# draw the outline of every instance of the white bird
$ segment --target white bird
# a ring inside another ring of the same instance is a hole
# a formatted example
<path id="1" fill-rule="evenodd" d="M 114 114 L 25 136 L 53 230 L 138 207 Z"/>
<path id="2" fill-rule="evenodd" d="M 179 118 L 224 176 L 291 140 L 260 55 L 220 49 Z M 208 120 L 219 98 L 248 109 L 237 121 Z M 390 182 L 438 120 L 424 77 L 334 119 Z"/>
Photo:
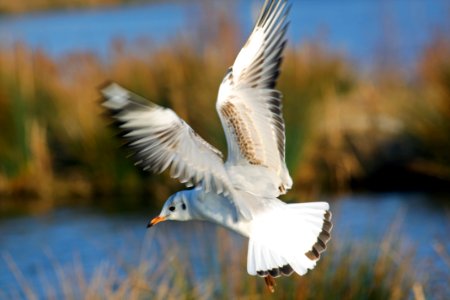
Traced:
<path id="1" fill-rule="evenodd" d="M 249 238 L 247 268 L 249 274 L 263 276 L 269 289 L 274 292 L 274 277 L 291 275 L 294 271 L 301 275 L 314 268 L 329 240 L 332 227 L 328 203 L 322 202 L 287 204 L 276 198 L 292 187 L 292 181 L 285 163 L 285 128 L 282 112 L 282 95 L 275 87 L 286 42 L 287 18 L 290 8 L 286 0 L 266 0 L 256 24 L 247 42 L 226 74 L 219 90 L 216 107 L 225 132 L 228 148 L 228 158 L 224 164 L 221 152 L 208 143 L 192 130 L 173 110 L 156 105 L 111 82 L 101 90 L 104 97 L 103 105 L 111 111 L 134 152 L 137 162 L 143 169 L 159 173 L 169 168 L 172 176 L 195 188 L 178 192 L 167 200 L 159 216 L 151 220 L 148 227 L 167 220 L 187 221 L 192 220 L 205 220 L 219 224 Z"/>

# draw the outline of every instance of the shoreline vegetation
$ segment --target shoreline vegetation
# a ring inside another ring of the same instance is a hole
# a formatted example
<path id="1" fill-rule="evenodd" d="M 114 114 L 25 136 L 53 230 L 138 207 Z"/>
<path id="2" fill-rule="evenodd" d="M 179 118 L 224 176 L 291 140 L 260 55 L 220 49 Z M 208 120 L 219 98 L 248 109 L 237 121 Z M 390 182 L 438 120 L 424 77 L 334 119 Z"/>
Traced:
<path id="1" fill-rule="evenodd" d="M 8 270 L 18 283 L 18 288 L 0 292 L 0 296 L 7 298 L 44 299 L 198 299 L 334 299 L 412 299 L 422 300 L 429 296 L 438 298 L 445 295 L 439 284 L 430 284 L 423 275 L 423 270 L 417 268 L 412 262 L 414 258 L 414 251 L 402 248 L 397 243 L 395 226 L 380 240 L 348 245 L 336 240 L 323 256 L 314 270 L 301 277 L 295 274 L 287 278 L 278 278 L 275 293 L 271 294 L 265 287 L 261 278 L 249 276 L 246 271 L 245 243 L 237 243 L 225 229 L 217 228 L 216 240 L 202 242 L 193 251 L 203 251 L 210 248 L 212 242 L 222 245 L 217 253 L 205 252 L 201 262 L 210 268 L 202 271 L 203 276 L 212 275 L 200 279 L 188 261 L 189 253 L 193 248 L 183 244 L 188 241 L 173 240 L 168 237 L 163 241 L 172 251 L 164 254 L 164 260 L 155 252 L 142 252 L 137 263 L 129 263 L 128 257 L 121 257 L 122 250 L 116 248 L 117 262 L 103 261 L 96 266 L 95 271 L 86 270 L 78 256 L 74 254 L 74 259 L 63 264 L 47 249 L 46 255 L 51 262 L 56 276 L 56 284 L 49 284 L 53 281 L 45 276 L 52 276 L 42 272 L 39 281 L 45 283 L 40 289 L 18 267 L 12 255 L 4 253 L 2 257 L 7 264 Z M 148 243 L 162 243 L 149 234 L 145 241 L 129 239 L 135 249 L 148 249 Z M 436 265 L 432 264 L 429 271 L 433 272 Z"/>
<path id="2" fill-rule="evenodd" d="M 33 51 L 21 42 L 10 48 L 0 47 L 0 126 L 3 130 L 0 140 L 0 186 L 1 208 L 9 207 L 5 198 L 17 201 L 35 200 L 45 208 L 73 201 L 99 202 L 103 199 L 130 197 L 130 206 L 157 206 L 181 186 L 165 173 L 161 176 L 152 176 L 138 170 L 126 156 L 126 150 L 119 149 L 120 141 L 114 138 L 115 132 L 106 125 L 111 121 L 102 116 L 104 112 L 100 105 L 98 87 L 107 80 L 113 80 L 156 103 L 172 108 L 203 137 L 226 154 L 226 145 L 220 123 L 215 111 L 215 101 L 219 84 L 242 44 L 242 34 L 236 27 L 231 16 L 225 16 L 221 11 L 212 17 L 208 14 L 207 27 L 199 20 L 197 35 L 191 40 L 180 38 L 157 47 L 145 40 L 135 44 L 126 44 L 119 40 L 114 41 L 107 59 L 88 53 L 71 53 L 57 59 L 39 50 Z M 294 181 L 294 189 L 285 200 L 307 200 L 326 194 L 345 192 L 352 190 L 387 191 L 391 189 L 448 192 L 450 183 L 450 39 L 447 35 L 430 36 L 428 45 L 409 73 L 391 61 L 379 63 L 368 72 L 363 72 L 344 55 L 332 52 L 323 42 L 312 42 L 292 45 L 287 49 L 278 86 L 284 95 L 284 112 L 287 140 L 287 162 Z"/>

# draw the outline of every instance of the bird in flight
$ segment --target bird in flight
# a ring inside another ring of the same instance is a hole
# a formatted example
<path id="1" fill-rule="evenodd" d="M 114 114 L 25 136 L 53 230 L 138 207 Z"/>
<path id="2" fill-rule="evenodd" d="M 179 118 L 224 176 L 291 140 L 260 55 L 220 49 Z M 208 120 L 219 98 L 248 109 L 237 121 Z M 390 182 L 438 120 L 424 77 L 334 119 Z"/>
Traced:
<path id="1" fill-rule="evenodd" d="M 219 89 L 216 106 L 227 140 L 228 156 L 224 163 L 222 153 L 203 139 L 171 109 L 154 104 L 114 83 L 108 83 L 101 89 L 104 99 L 103 104 L 111 113 L 132 150 L 137 164 L 145 170 L 160 173 L 169 168 L 172 177 L 192 188 L 175 193 L 165 203 L 160 214 L 149 222 L 148 228 L 167 220 L 185 221 L 192 220 L 204 220 L 214 222 L 249 238 L 247 261 L 248 274 L 263 277 L 268 288 L 273 292 L 275 284 L 274 277 L 288 276 L 295 272 L 301 275 L 314 268 L 329 240 L 332 226 L 328 202 L 319 202 L 288 204 L 277 198 L 291 188 L 292 182 L 285 161 L 285 126 L 282 114 L 282 93 L 275 88 L 286 44 L 287 18 L 291 7 L 286 0 L 266 0 L 250 37 L 238 55 L 232 67 L 228 69 Z"/>

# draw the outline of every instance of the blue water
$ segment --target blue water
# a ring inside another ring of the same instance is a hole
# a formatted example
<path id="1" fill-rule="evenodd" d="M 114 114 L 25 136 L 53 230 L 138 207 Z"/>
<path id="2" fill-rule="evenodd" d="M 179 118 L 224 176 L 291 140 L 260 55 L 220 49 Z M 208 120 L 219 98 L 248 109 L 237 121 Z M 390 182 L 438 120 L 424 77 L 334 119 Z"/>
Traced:
<path id="1" fill-rule="evenodd" d="M 53 55 L 60 55 L 75 51 L 88 51 L 105 55 L 108 51 L 112 41 L 118 37 L 126 42 L 135 42 L 140 38 L 149 38 L 158 43 L 164 42 L 178 30 L 179 30 L 186 21 L 186 5 L 163 4 L 165 5 L 151 5 L 111 8 L 99 10 L 87 10 L 59 12 L 36 13 L 17 16 L 11 16 L 0 18 L 0 38 L 3 44 L 13 44 L 18 41 L 22 41 L 37 49 L 41 49 Z"/>
<path id="2" fill-rule="evenodd" d="M 142 261 L 150 261 L 149 271 L 157 273 L 162 267 L 166 274 L 172 268 L 163 262 L 183 263 L 190 271 L 194 281 L 202 282 L 208 279 L 217 278 L 215 282 L 220 282 L 220 264 L 217 259 L 217 253 L 235 252 L 245 262 L 247 242 L 239 236 L 217 228 L 214 224 L 198 222 L 165 222 L 147 231 L 145 226 L 152 214 L 107 215 L 89 210 L 73 209 L 66 209 L 39 216 L 0 220 L 0 299 L 20 295 L 23 289 L 12 270 L 11 261 L 15 264 L 27 283 L 36 294 L 43 297 L 46 282 L 58 290 L 58 268 L 64 269 L 67 274 L 74 274 L 75 265 L 82 266 L 84 276 L 89 279 L 102 266 L 112 266 L 121 271 L 126 272 L 124 266 L 137 266 Z M 450 231 L 450 219 L 447 211 L 436 205 L 430 205 L 430 198 L 418 195 L 389 194 L 376 196 L 356 196 L 339 199 L 332 204 L 334 228 L 333 239 L 337 249 L 366 245 L 378 246 L 380 241 L 393 234 L 396 253 L 391 254 L 400 265 L 404 255 L 407 258 L 410 249 L 414 249 L 415 257 L 412 263 L 421 282 L 426 282 L 428 296 L 450 294 L 448 283 L 450 276 L 450 268 L 436 252 L 435 245 L 439 242 L 450 254 L 450 241 L 447 236 Z M 229 236 L 230 251 L 225 250 L 223 235 Z M 242 267 L 241 275 L 246 276 L 246 270 Z M 68 278 L 69 282 L 76 282 L 76 278 Z"/>
<path id="3" fill-rule="evenodd" d="M 312 40 L 322 40 L 334 51 L 345 53 L 356 61 L 366 64 L 374 63 L 374 59 L 382 53 L 393 55 L 397 60 L 408 64 L 412 63 L 423 50 L 430 37 L 438 31 L 446 35 L 450 35 L 450 3 L 446 0 L 347 0 L 343 1 L 323 0 L 302 0 L 294 2 L 290 18 L 291 24 L 289 34 L 292 45 Z M 0 16 L 0 38 L 2 47 L 9 46 L 18 41 L 24 41 L 35 49 L 40 48 L 56 57 L 74 51 L 88 51 L 104 56 L 109 53 L 112 41 L 119 38 L 132 45 L 142 39 L 158 45 L 182 36 L 190 36 L 199 30 L 199 20 L 204 12 L 196 1 L 185 4 L 140 4 L 135 6 L 63 12 L 36 13 L 17 16 Z M 245 37 L 250 32 L 255 17 L 262 1 L 242 1 L 229 1 L 221 8 L 233 11 Z"/>

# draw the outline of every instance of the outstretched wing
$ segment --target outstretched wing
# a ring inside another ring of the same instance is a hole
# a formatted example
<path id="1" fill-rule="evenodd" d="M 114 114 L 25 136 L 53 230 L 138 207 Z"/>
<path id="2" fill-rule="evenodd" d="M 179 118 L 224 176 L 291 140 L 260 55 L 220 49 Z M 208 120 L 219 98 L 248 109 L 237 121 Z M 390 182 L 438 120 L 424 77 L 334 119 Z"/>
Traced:
<path id="1" fill-rule="evenodd" d="M 280 92 L 274 89 L 280 72 L 280 65 L 282 61 L 282 53 L 286 44 L 286 31 L 289 24 L 286 20 L 290 7 L 285 0 L 266 0 L 255 27 L 247 42 L 237 57 L 235 63 L 228 71 L 220 87 L 216 107 L 224 128 L 228 145 L 228 156 L 227 164 L 231 166 L 246 166 L 248 171 L 252 172 L 248 166 L 261 166 L 257 172 L 266 171 L 264 175 L 269 183 L 276 179 L 272 189 L 277 194 L 283 193 L 292 186 L 292 180 L 288 172 L 285 161 L 285 127 L 282 112 L 282 96 Z M 240 168 L 239 173 L 244 169 Z"/>
<path id="2" fill-rule="evenodd" d="M 127 139 L 136 159 L 136 164 L 142 166 L 143 169 L 159 173 L 171 167 L 171 176 L 188 185 L 201 184 L 205 191 L 210 191 L 226 195 L 232 194 L 232 187 L 229 181 L 228 176 L 223 164 L 221 152 L 209 144 L 197 134 L 181 119 L 170 109 L 159 106 L 144 99 L 126 90 L 115 83 L 111 83 L 101 90 L 104 97 L 103 106 L 109 109 L 113 116 L 117 120 L 125 138 Z"/>

